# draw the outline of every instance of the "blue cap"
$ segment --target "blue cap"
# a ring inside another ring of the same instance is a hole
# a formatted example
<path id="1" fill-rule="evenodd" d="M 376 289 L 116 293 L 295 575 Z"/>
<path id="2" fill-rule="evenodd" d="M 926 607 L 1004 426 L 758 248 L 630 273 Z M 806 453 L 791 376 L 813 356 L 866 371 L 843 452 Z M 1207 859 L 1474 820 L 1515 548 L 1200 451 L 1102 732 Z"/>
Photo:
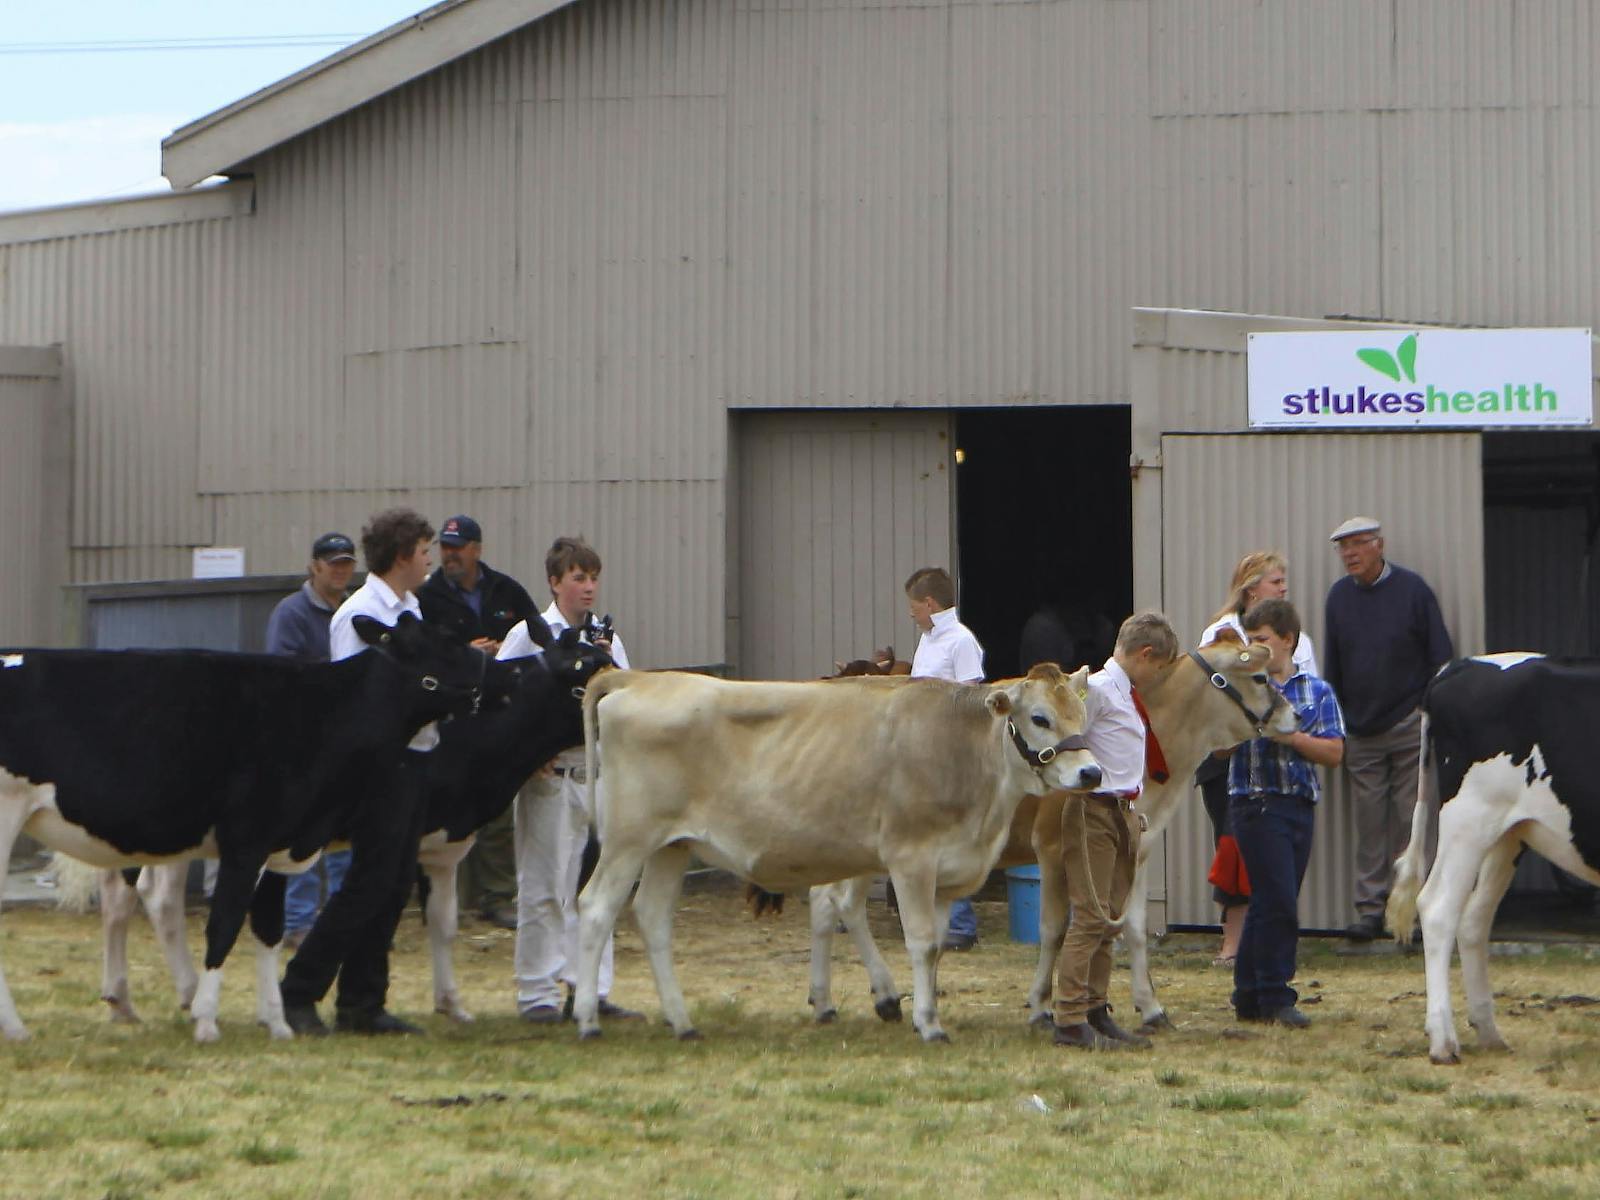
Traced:
<path id="1" fill-rule="evenodd" d="M 329 532 L 317 538 L 312 547 L 312 558 L 333 561 L 354 561 L 356 557 L 354 544 L 350 538 L 338 532 Z"/>
<path id="2" fill-rule="evenodd" d="M 445 522 L 438 539 L 441 544 L 456 546 L 483 541 L 480 527 L 474 519 L 465 515 L 458 515 L 452 517 Z"/>

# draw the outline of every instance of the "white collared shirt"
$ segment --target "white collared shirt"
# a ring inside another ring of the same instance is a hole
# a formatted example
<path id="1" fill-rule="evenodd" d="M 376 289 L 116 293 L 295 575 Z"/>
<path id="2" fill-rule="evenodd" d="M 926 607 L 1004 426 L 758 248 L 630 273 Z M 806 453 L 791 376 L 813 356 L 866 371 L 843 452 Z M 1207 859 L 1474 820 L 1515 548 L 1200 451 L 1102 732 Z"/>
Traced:
<path id="1" fill-rule="evenodd" d="M 1134 703 L 1130 678 L 1114 657 L 1107 659 L 1102 669 L 1090 675 L 1085 700 L 1086 715 L 1085 734 L 1088 750 L 1101 769 L 1102 779 L 1098 791 L 1137 794 L 1142 788 L 1146 763 L 1146 729 Z"/>
<path id="2" fill-rule="evenodd" d="M 1320 671 L 1316 658 L 1314 645 L 1309 634 L 1302 630 L 1292 656 L 1294 673 L 1305 673 L 1320 677 Z M 1199 644 L 1203 646 L 1211 642 L 1220 630 L 1230 627 L 1247 645 L 1250 640 L 1243 628 L 1239 616 L 1229 613 L 1215 621 L 1202 632 Z"/>
<path id="3" fill-rule="evenodd" d="M 507 635 L 496 657 L 502 660 L 539 654 L 544 651 L 531 638 L 525 621 L 520 621 Z M 541 615 L 553 635 L 558 637 L 569 625 L 556 603 L 552 603 Z M 619 669 L 629 669 L 628 658 L 620 636 L 615 636 L 611 644 L 611 658 Z"/>
<path id="4" fill-rule="evenodd" d="M 342 603 L 330 621 L 330 655 L 333 662 L 354 656 L 369 649 L 356 632 L 353 623 L 353 618 L 359 615 L 370 617 L 391 628 L 396 625 L 401 614 L 408 612 L 421 620 L 420 604 L 410 591 L 399 597 L 378 575 L 369 573 L 364 584 Z M 436 724 L 430 721 L 408 742 L 408 749 L 424 752 L 432 750 L 440 742 Z"/>
<path id="5" fill-rule="evenodd" d="M 933 613 L 931 630 L 921 634 L 913 659 L 911 675 L 917 678 L 934 678 L 970 684 L 982 682 L 984 653 L 974 634 L 959 621 L 956 608 L 952 607 Z"/>

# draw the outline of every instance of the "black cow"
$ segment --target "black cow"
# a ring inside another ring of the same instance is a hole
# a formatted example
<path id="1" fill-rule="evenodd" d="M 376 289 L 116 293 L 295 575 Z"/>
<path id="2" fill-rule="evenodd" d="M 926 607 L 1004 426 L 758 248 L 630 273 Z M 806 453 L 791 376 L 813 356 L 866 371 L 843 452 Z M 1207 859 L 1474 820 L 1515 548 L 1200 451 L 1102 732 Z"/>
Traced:
<path id="1" fill-rule="evenodd" d="M 457 720 L 442 727 L 440 744 L 427 758 L 427 816 L 419 860 L 430 884 L 426 907 L 432 954 L 436 1010 L 462 1022 L 472 1020 L 460 1001 L 450 953 L 458 922 L 455 882 L 456 867 L 472 845 L 477 830 L 504 811 L 531 774 L 565 748 L 582 743 L 581 696 L 588 679 L 611 661 L 603 652 L 579 640 L 578 630 L 567 630 L 555 640 L 537 614 L 529 619 L 530 635 L 545 653 L 511 662 L 521 673 L 504 706 L 491 707 L 469 720 Z M 184 937 L 183 887 L 186 863 L 146 869 L 137 883 L 173 976 L 181 1008 L 190 1008 L 198 982 Z M 105 935 L 102 994 L 116 1021 L 137 1021 L 127 985 L 127 929 L 136 901 L 131 882 L 114 869 L 101 876 L 101 909 Z M 258 1019 L 279 1037 L 287 1034 L 279 1009 L 276 948 L 281 932 L 281 880 L 270 872 L 261 877 L 251 923 L 257 934 Z"/>
<path id="2" fill-rule="evenodd" d="M 1600 885 L 1600 799 L 1592 759 L 1596 728 L 1600 726 L 1600 662 L 1550 659 L 1533 653 L 1485 655 L 1448 664 L 1431 682 L 1423 702 L 1423 767 L 1410 843 L 1398 862 L 1386 917 L 1398 939 L 1407 940 L 1419 910 L 1425 948 L 1430 1059 L 1440 1064 L 1460 1061 L 1449 992 L 1451 947 L 1459 945 L 1470 1020 L 1484 1048 L 1505 1048 L 1495 1024 L 1487 967 L 1487 944 L 1492 922 L 1524 844 L 1560 868 Z M 1425 845 L 1430 811 L 1425 792 L 1428 779 L 1437 778 L 1440 804 L 1438 850 L 1431 874 L 1425 870 Z"/>
<path id="3" fill-rule="evenodd" d="M 320 851 L 365 797 L 385 795 L 405 744 L 424 724 L 506 698 L 519 673 L 405 615 L 393 629 L 359 616 L 355 628 L 373 651 L 329 665 L 276 657 L 193 651 L 23 651 L 0 655 L 0 884 L 15 836 L 24 832 L 57 851 L 105 868 L 214 855 L 221 861 L 207 928 L 206 973 L 193 1003 L 197 1041 L 215 1041 L 220 969 L 239 934 L 264 864 L 277 855 L 302 864 Z M 28 1036 L 0 973 L 0 1033 L 15 1040 Z M 277 919 L 281 929 L 281 879 Z"/>

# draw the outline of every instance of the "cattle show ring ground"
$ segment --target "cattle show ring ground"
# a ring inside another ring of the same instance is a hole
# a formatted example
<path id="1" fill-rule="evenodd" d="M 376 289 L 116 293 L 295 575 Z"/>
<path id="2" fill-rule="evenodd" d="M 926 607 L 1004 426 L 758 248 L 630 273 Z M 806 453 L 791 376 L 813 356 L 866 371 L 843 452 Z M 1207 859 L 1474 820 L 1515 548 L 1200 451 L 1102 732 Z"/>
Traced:
<path id="1" fill-rule="evenodd" d="M 631 919 L 618 926 L 616 1001 L 651 1012 L 651 1022 L 609 1023 L 600 1042 L 578 1044 L 572 1025 L 532 1028 L 515 1019 L 510 996 L 512 934 L 467 920 L 455 953 L 467 1004 L 479 1019 L 461 1027 L 433 1015 L 424 927 L 411 909 L 398 935 L 390 1008 L 427 1026 L 426 1038 L 333 1038 L 272 1043 L 254 1023 L 252 955 L 242 946 L 227 969 L 220 1045 L 194 1045 L 143 917 L 131 937 L 132 991 L 145 1023 L 114 1027 L 98 1002 L 99 918 L 38 908 L 8 909 L 0 923 L 0 957 L 33 1040 L 0 1045 L 0 1196 L 15 1197 L 501 1198 L 506 1197 L 1219 1197 L 1590 1197 L 1600 1194 L 1600 1005 L 1589 999 L 1600 964 L 1580 945 L 1494 956 L 1491 968 L 1509 1054 L 1475 1051 L 1463 1017 L 1463 1064 L 1436 1068 L 1427 1061 L 1420 955 L 1342 953 L 1342 942 L 1304 942 L 1299 979 L 1311 1030 L 1238 1028 L 1227 1010 L 1228 972 L 1211 964 L 1215 938 L 1175 934 L 1153 953 L 1157 987 L 1177 1024 L 1151 1051 L 1093 1055 L 1057 1049 L 1023 1024 L 1034 948 L 1007 941 L 1005 902 L 980 902 L 981 945 L 941 964 L 942 1014 L 952 1045 L 921 1045 L 908 1025 L 880 1024 L 846 938 L 836 939 L 837 1024 L 814 1026 L 807 1008 L 808 919 L 798 896 L 781 918 L 752 922 L 735 887 L 701 886 L 685 896 L 675 929 L 680 978 L 704 1041 L 678 1044 L 655 1019 L 655 992 Z M 903 990 L 910 975 L 894 916 L 873 901 L 872 925 Z M 1128 1024 L 1127 974 L 1119 965 L 1111 998 Z M 191 944 L 200 946 L 200 917 L 190 916 Z"/>

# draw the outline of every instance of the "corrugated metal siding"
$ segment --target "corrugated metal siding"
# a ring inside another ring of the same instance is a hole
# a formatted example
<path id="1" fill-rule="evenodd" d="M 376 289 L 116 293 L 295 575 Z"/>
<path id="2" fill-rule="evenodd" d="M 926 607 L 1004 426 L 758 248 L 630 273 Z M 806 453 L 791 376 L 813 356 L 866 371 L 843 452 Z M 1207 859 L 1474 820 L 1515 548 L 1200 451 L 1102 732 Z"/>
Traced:
<path id="1" fill-rule="evenodd" d="M 1323 642 L 1322 597 L 1341 571 L 1326 536 L 1347 515 L 1369 512 L 1384 521 L 1387 550 L 1394 561 L 1418 571 L 1433 586 L 1459 653 L 1483 650 L 1484 605 L 1482 480 L 1477 433 L 1404 435 L 1236 435 L 1169 436 L 1162 439 L 1163 604 L 1183 638 L 1196 638 L 1223 599 L 1234 563 L 1248 550 L 1277 547 L 1289 557 L 1292 597 L 1320 651 Z M 1310 865 L 1301 897 L 1302 924 L 1318 928 L 1340 928 L 1351 920 L 1352 817 L 1342 773 L 1324 774 L 1326 788 Z M 1176 923 L 1210 923 L 1216 919 L 1205 876 L 1212 856 L 1211 828 L 1197 797 L 1177 814 L 1167 835 L 1167 920 Z"/>
<path id="2" fill-rule="evenodd" d="M 258 158 L 253 214 L 0 247 L 0 342 L 66 343 L 66 380 L 77 406 L 72 573 L 79 581 L 186 574 L 191 544 L 242 542 L 253 566 L 296 569 L 307 529 L 359 523 L 380 496 L 409 496 L 436 517 L 477 504 L 493 507 L 525 573 L 564 520 L 603 530 L 614 577 L 682 571 L 683 592 L 640 588 L 658 661 L 721 661 L 729 408 L 925 407 L 1128 402 L 1130 306 L 1160 304 L 1318 315 L 1342 311 L 1445 322 L 1594 324 L 1600 311 L 1595 212 L 1600 131 L 1594 108 L 1600 21 L 1586 0 L 1398 4 L 1385 0 L 1061 0 L 1049 3 L 839 3 L 832 0 L 610 0 L 575 5 Z M 1240 398 L 1210 385 L 1166 401 L 1186 430 L 1228 426 Z M 1197 361 L 1165 371 L 1220 378 L 1229 368 Z M 698 525 L 668 529 L 663 512 Z"/>
<path id="3" fill-rule="evenodd" d="M 50 405 L 59 387 L 58 378 L 30 378 L 0 375 L 0 515 L 0 561 L 9 565 L 0 572 L 0 646 L 40 645 L 50 640 L 52 614 L 47 609 L 40 573 L 43 528 L 46 502 L 46 443 Z"/>
<path id="4" fill-rule="evenodd" d="M 892 644 L 900 658 L 910 659 L 918 636 L 905 611 L 901 584 L 919 566 L 952 566 L 950 416 L 927 411 L 874 414 L 805 413 L 745 414 L 738 421 L 737 606 L 731 614 L 740 631 L 736 673 L 743 678 L 809 679 L 833 673 L 833 663 L 867 656 L 871 650 Z"/>

